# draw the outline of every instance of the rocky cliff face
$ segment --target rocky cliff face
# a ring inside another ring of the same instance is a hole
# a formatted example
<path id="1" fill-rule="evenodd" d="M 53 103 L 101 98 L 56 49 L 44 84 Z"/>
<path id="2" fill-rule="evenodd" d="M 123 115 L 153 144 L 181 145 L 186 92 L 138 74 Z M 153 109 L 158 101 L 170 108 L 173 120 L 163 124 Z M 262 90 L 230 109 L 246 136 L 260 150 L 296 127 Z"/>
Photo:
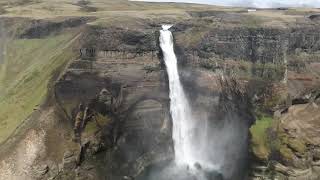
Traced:
<path id="1" fill-rule="evenodd" d="M 56 83 L 54 89 L 54 97 L 57 104 L 56 108 L 64 113 L 67 121 L 73 125 L 77 108 L 81 103 L 95 112 L 95 119 L 97 123 L 92 119 L 84 130 L 81 141 L 82 148 L 69 153 L 68 149 L 64 154 L 64 159 L 61 169 L 64 173 L 57 176 L 63 178 L 86 177 L 86 169 L 78 168 L 79 174 L 75 173 L 76 164 L 84 157 L 82 164 L 92 164 L 90 159 L 99 156 L 103 156 L 100 163 L 101 172 L 95 172 L 95 177 L 117 179 L 122 179 L 125 175 L 134 177 L 141 173 L 147 166 L 160 161 L 172 159 L 172 145 L 168 104 L 168 94 L 165 71 L 160 67 L 159 50 L 156 44 L 156 33 L 149 32 L 126 31 L 122 29 L 94 27 L 88 27 L 79 40 L 81 47 L 77 50 L 80 58 L 71 61 Z M 118 104 L 111 103 L 108 98 L 118 102 Z M 97 167 L 97 162 L 92 163 Z M 73 160 L 71 158 L 79 156 Z"/>
<path id="2" fill-rule="evenodd" d="M 131 179 L 136 177 L 152 165 L 169 161 L 173 158 L 167 78 L 158 44 L 159 23 L 171 23 L 176 24 L 172 30 L 175 38 L 175 50 L 178 57 L 180 74 L 187 94 L 197 115 L 205 115 L 212 119 L 211 123 L 226 132 L 234 130 L 225 128 L 226 122 L 241 130 L 225 138 L 223 132 L 214 135 L 228 142 L 215 143 L 230 159 L 224 166 L 224 173 L 228 179 L 243 178 L 248 174 L 240 173 L 247 171 L 251 179 L 267 178 L 294 179 L 319 179 L 319 144 L 317 135 L 319 95 L 315 93 L 319 84 L 319 60 L 320 42 L 319 23 L 306 19 L 301 23 L 288 23 L 285 27 L 272 26 L 266 27 L 248 19 L 253 18 L 243 12 L 203 11 L 186 12 L 189 18 L 183 19 L 172 17 L 166 19 L 167 13 L 161 18 L 134 19 L 140 26 L 122 27 L 116 24 L 105 26 L 94 23 L 98 18 L 72 18 L 48 20 L 35 20 L 19 29 L 15 38 L 20 39 L 41 39 L 69 32 L 77 33 L 69 50 L 75 54 L 68 62 L 56 69 L 45 103 L 37 109 L 16 135 L 3 145 L 7 147 L 0 151 L 1 159 L 0 174 L 7 178 L 42 179 L 46 178 L 67 179 Z M 75 136 L 73 128 L 79 112 L 79 104 L 90 110 L 84 112 L 93 115 L 83 126 L 80 142 Z M 252 127 L 261 125 L 260 116 L 273 117 L 272 125 L 257 131 L 248 130 Z M 233 143 L 237 136 L 242 138 L 238 142 L 239 149 L 235 148 Z M 267 138 L 255 141 L 256 134 Z M 312 98 L 304 98 L 310 93 Z M 224 77 L 226 81 L 220 80 L 220 76 Z M 10 154 L 8 149 L 15 149 Z M 278 143 L 272 145 L 273 140 Z"/>
<path id="3" fill-rule="evenodd" d="M 201 38 L 195 43 L 196 47 L 194 45 L 187 46 L 181 41 L 178 42 L 184 58 L 189 56 L 190 61 L 195 61 L 195 63 L 206 68 L 214 68 L 217 66 L 223 66 L 221 62 L 229 62 L 226 60 L 242 62 L 243 61 L 255 64 L 254 70 L 258 71 L 254 75 L 260 76 L 259 71 L 262 67 L 265 69 L 275 64 L 280 71 L 283 67 L 283 71 L 286 65 L 294 66 L 294 59 L 298 52 L 304 52 L 310 55 L 316 55 L 319 49 L 319 35 L 315 29 L 319 26 L 315 26 L 302 28 L 295 27 L 279 28 L 245 28 L 241 27 L 207 28 L 207 32 L 203 33 Z M 180 32 L 176 32 L 178 37 L 183 36 L 181 37 L 188 36 L 185 34 L 191 33 L 187 31 Z M 283 77 L 284 73 L 279 75 Z M 212 62 L 208 61 L 212 59 Z"/>
<path id="4" fill-rule="evenodd" d="M 71 62 L 65 73 L 56 85 L 56 96 L 64 102 L 60 104 L 67 104 L 66 111 L 71 113 L 73 108 L 82 102 L 87 103 L 100 94 L 103 89 L 107 89 L 114 96 L 123 91 L 123 103 L 119 108 L 119 114 L 114 115 L 101 111 L 101 113 L 115 121 L 109 128 L 114 129 L 111 135 L 116 141 L 105 142 L 108 156 L 106 163 L 111 164 L 108 171 L 116 172 L 112 169 L 117 169 L 116 173 L 111 173 L 110 178 L 120 178 L 124 176 L 134 177 L 140 173 L 147 167 L 155 163 L 164 161 L 172 158 L 172 148 L 170 138 L 170 116 L 169 118 L 166 78 L 166 74 L 161 63 L 161 53 L 157 44 L 157 27 L 152 27 L 142 31 L 131 31 L 112 28 L 90 27 L 81 39 L 82 45 L 79 51 L 81 59 Z M 214 109 L 214 100 L 203 101 L 202 97 L 207 99 L 213 91 L 218 93 L 219 84 L 216 77 L 220 73 L 245 79 L 250 82 L 257 80 L 269 82 L 282 88 L 273 92 L 285 96 L 290 92 L 281 90 L 287 86 L 283 81 L 288 70 L 288 64 L 298 55 L 296 51 L 303 51 L 314 55 L 318 49 L 315 42 L 318 37 L 317 33 L 304 33 L 310 30 L 283 29 L 243 28 L 212 28 L 200 38 L 196 48 L 187 46 L 177 39 L 176 51 L 180 60 L 182 79 L 188 92 L 195 103 L 195 108 L 199 113 Z M 184 35 L 184 31 L 175 30 L 174 35 L 179 38 Z M 304 44 L 315 44 L 312 46 L 306 46 L 296 43 L 301 37 Z M 243 121 L 247 128 L 252 124 L 247 121 Z M 259 92 L 253 90 L 252 95 Z M 141 140 L 145 143 L 136 143 Z M 253 169 L 259 168 L 253 165 Z M 154 137 L 150 139 L 145 137 Z M 306 34 L 302 36 L 298 34 Z"/>

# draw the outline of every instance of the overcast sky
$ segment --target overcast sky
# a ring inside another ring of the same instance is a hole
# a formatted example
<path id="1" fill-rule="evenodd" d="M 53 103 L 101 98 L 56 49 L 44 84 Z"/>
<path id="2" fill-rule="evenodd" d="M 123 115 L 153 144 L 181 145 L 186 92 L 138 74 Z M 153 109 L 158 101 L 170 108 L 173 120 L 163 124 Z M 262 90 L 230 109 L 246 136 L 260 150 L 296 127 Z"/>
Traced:
<path id="1" fill-rule="evenodd" d="M 239 6 L 256 7 L 261 8 L 282 7 L 320 7 L 320 0 L 137 0 L 139 1 L 143 1 L 164 2 L 179 2 L 198 3 L 209 4 L 227 6 Z"/>

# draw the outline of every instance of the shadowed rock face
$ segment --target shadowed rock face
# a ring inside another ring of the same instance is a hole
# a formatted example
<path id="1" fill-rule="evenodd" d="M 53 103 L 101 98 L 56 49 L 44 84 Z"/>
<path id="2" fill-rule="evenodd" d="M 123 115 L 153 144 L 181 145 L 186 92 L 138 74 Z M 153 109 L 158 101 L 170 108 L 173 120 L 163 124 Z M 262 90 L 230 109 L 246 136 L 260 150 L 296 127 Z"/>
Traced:
<path id="1" fill-rule="evenodd" d="M 158 50 L 158 46 L 157 42 L 158 42 L 156 29 L 150 27 L 146 24 L 145 29 L 141 30 L 130 30 L 114 27 L 100 27 L 98 26 L 88 27 L 87 32 L 81 40 L 84 48 L 93 48 L 97 50 L 110 51 L 126 51 L 136 53 L 141 53 Z"/>
<path id="2" fill-rule="evenodd" d="M 42 38 L 52 34 L 61 32 L 63 29 L 70 28 L 78 27 L 88 22 L 89 21 L 94 19 L 95 18 L 85 17 L 82 17 L 78 18 L 69 18 L 65 20 L 61 21 L 54 22 L 48 21 L 35 20 L 30 23 L 31 24 L 29 28 L 24 31 L 25 32 L 20 35 L 20 38 Z"/>
<path id="3" fill-rule="evenodd" d="M 312 14 L 314 15 L 310 15 L 309 18 L 314 21 L 319 21 L 320 19 L 320 14 Z"/>
<path id="4" fill-rule="evenodd" d="M 102 175 L 107 176 L 112 179 L 121 179 L 125 176 L 135 177 L 139 174 L 150 164 L 172 158 L 172 146 L 168 105 L 169 100 L 166 82 L 166 74 L 160 67 L 160 61 L 157 55 L 158 53 L 155 45 L 148 46 L 148 44 L 155 44 L 154 39 L 148 39 L 148 36 L 153 37 L 153 34 L 146 34 L 142 32 L 132 32 L 128 31 L 125 33 L 121 30 L 116 31 L 111 28 L 103 29 L 89 30 L 89 34 L 86 34 L 83 39 L 85 41 L 80 59 L 72 62 L 62 77 L 56 84 L 56 96 L 61 102 L 62 107 L 65 108 L 70 117 L 72 116 L 72 110 L 81 102 L 86 104 L 96 97 L 104 89 L 112 93 L 109 95 L 116 97 L 121 88 L 123 96 L 123 100 L 116 113 L 111 113 L 100 108 L 95 109 L 113 120 L 112 127 L 105 131 L 113 131 L 107 136 L 112 136 L 112 143 L 107 146 L 106 158 L 104 160 L 104 172 Z M 92 31 L 96 32 L 91 35 Z"/>

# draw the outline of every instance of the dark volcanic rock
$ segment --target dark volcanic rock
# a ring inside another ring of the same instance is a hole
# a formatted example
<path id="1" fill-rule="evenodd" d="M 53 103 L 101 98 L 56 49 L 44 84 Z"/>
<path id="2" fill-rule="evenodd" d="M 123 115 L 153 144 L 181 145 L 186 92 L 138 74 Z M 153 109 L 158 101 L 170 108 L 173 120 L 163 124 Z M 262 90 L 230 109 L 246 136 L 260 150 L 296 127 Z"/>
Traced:
<path id="1" fill-rule="evenodd" d="M 84 57 L 71 63 L 66 72 L 56 84 L 55 88 L 56 98 L 59 102 L 72 121 L 74 116 L 73 112 L 81 102 L 86 105 L 100 99 L 100 95 L 102 91 L 111 92 L 103 99 L 109 99 L 117 97 L 121 94 L 122 99 L 116 111 L 111 111 L 108 102 L 97 103 L 93 103 L 92 110 L 98 113 L 104 118 L 110 120 L 99 132 L 92 136 L 84 138 L 82 145 L 87 144 L 84 153 L 84 163 L 91 159 L 104 154 L 105 157 L 101 160 L 103 164 L 108 164 L 108 166 L 102 166 L 103 175 L 111 176 L 113 180 L 121 179 L 125 176 L 134 177 L 141 173 L 145 168 L 151 164 L 165 159 L 172 158 L 172 145 L 169 118 L 167 87 L 165 81 L 165 73 L 160 67 L 160 61 L 157 56 L 158 52 L 158 48 L 155 34 L 151 31 L 143 32 L 112 28 L 90 27 L 87 33 L 82 37 L 81 42 L 83 49 L 94 49 L 92 60 Z M 75 161 L 65 161 L 67 166 L 73 167 Z"/>
<path id="2" fill-rule="evenodd" d="M 318 21 L 320 20 L 320 14 L 312 14 L 314 15 L 310 15 L 309 17 L 311 20 Z"/>
<path id="3" fill-rule="evenodd" d="M 260 29 L 237 28 L 233 29 L 222 29 L 211 31 L 208 33 L 201 43 L 200 47 L 200 51 L 214 53 L 223 57 L 241 60 L 239 59 L 249 60 L 252 62 L 264 62 L 281 63 L 288 47 L 286 43 L 288 41 L 286 37 L 285 31 L 278 29 Z"/>
<path id="4" fill-rule="evenodd" d="M 38 20 L 32 21 L 30 27 L 23 32 L 20 36 L 20 38 L 42 38 L 49 35 L 53 33 L 57 33 L 61 31 L 66 28 L 71 28 L 80 26 L 88 22 L 89 21 L 95 19 L 91 17 L 78 17 L 76 18 L 70 18 L 62 21 L 58 21 L 56 22 L 52 21 Z"/>
<path id="5" fill-rule="evenodd" d="M 98 26 L 93 26 L 88 29 L 88 33 L 82 38 L 83 46 L 87 48 L 93 48 L 98 50 L 113 51 L 121 51 L 136 52 L 136 53 L 148 51 L 154 51 L 158 50 L 157 40 L 158 38 L 156 35 L 155 31 L 149 30 L 143 32 L 134 30 L 117 28 L 113 27 L 106 28 L 102 28 Z"/>

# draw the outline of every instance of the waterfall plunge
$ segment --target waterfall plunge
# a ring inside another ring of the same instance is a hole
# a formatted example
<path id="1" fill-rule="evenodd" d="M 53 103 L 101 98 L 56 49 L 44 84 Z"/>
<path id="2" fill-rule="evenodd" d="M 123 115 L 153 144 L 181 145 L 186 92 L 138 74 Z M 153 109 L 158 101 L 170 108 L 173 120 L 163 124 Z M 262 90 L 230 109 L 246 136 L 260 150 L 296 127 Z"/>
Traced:
<path id="1" fill-rule="evenodd" d="M 169 81 L 170 93 L 170 109 L 173 122 L 173 136 L 175 152 L 175 159 L 178 164 L 187 164 L 189 165 L 195 163 L 193 157 L 191 150 L 192 145 L 191 138 L 192 124 L 192 117 L 189 105 L 184 93 L 180 80 L 177 67 L 177 60 L 174 52 L 173 43 L 173 38 L 171 33 L 168 29 L 172 26 L 167 25 L 163 25 L 163 30 L 160 31 L 160 45 L 162 49 L 165 63 L 166 64 Z"/>
<path id="2" fill-rule="evenodd" d="M 213 168 L 208 161 L 206 157 L 207 152 L 205 147 L 206 145 L 206 120 L 201 120 L 194 118 L 192 111 L 183 89 L 179 76 L 177 65 L 177 59 L 174 52 L 173 42 L 173 38 L 172 33 L 168 30 L 172 25 L 163 25 L 160 31 L 160 45 L 162 50 L 165 63 L 167 70 L 169 81 L 170 95 L 170 108 L 173 124 L 173 137 L 175 153 L 175 161 L 177 165 L 186 165 L 192 168 L 197 162 L 203 168 Z"/>
<path id="3" fill-rule="evenodd" d="M 163 54 L 164 61 L 166 66 L 169 80 L 170 95 L 170 108 L 173 126 L 172 131 L 172 136 L 174 143 L 175 157 L 174 161 L 152 164 L 137 180 L 221 180 L 226 179 L 241 180 L 246 176 L 247 148 L 248 123 L 239 117 L 237 112 L 227 112 L 222 118 L 214 114 L 219 106 L 218 96 L 208 97 L 208 101 L 204 102 L 210 104 L 210 106 L 198 104 L 203 100 L 195 99 L 194 104 L 189 104 L 188 100 L 184 92 L 179 76 L 176 57 L 174 51 L 173 37 L 169 29 L 172 25 L 163 25 L 160 31 L 160 44 Z"/>

